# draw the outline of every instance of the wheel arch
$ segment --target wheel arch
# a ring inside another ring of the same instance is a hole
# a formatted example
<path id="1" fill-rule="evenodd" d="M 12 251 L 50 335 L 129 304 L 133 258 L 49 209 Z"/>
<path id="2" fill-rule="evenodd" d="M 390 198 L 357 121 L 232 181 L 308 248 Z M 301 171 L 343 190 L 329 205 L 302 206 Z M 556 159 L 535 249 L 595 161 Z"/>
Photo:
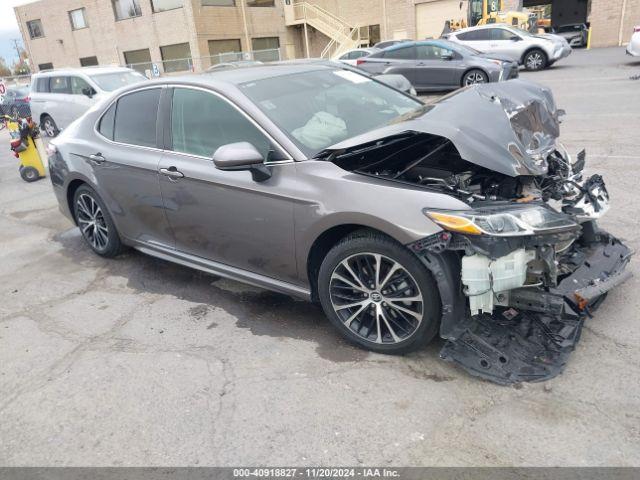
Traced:
<path id="1" fill-rule="evenodd" d="M 90 183 L 83 179 L 77 178 L 70 181 L 68 185 L 66 191 L 66 195 L 67 205 L 71 214 L 74 223 L 77 224 L 73 202 L 75 194 L 79 187 L 83 185 L 87 185 L 93 188 Z"/>
<path id="2" fill-rule="evenodd" d="M 388 237 L 396 241 L 399 241 L 386 232 L 370 226 L 358 223 L 344 223 L 346 224 L 335 225 L 322 232 L 315 240 L 312 244 L 307 255 L 306 270 L 311 293 L 311 297 L 313 302 L 319 301 L 318 294 L 318 276 L 321 264 L 330 250 L 343 239 L 355 232 L 360 231 L 374 232 Z"/>
<path id="3" fill-rule="evenodd" d="M 463 72 L 460 78 L 459 84 L 463 87 L 464 87 L 464 79 L 467 74 L 472 71 L 477 70 L 481 72 L 486 76 L 488 84 L 491 80 L 491 76 L 484 68 L 475 66 L 471 66 L 466 69 Z"/>
<path id="4" fill-rule="evenodd" d="M 541 52 L 544 56 L 546 60 L 546 63 L 548 66 L 549 62 L 549 56 L 545 50 L 542 47 L 538 46 L 534 46 L 532 45 L 525 50 L 521 57 L 520 62 L 521 65 L 524 65 L 524 61 L 527 55 L 531 52 L 536 50 Z"/>

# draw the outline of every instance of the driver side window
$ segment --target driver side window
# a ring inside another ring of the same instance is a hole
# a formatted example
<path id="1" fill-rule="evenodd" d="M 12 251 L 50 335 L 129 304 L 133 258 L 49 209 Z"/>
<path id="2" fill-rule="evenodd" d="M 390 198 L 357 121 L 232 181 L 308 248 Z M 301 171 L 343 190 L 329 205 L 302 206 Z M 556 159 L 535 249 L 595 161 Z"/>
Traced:
<path id="1" fill-rule="evenodd" d="M 211 158 L 216 150 L 223 145 L 239 142 L 250 142 L 267 159 L 271 147 L 270 142 L 260 130 L 233 106 L 215 94 L 199 90 L 183 88 L 176 88 L 173 93 L 171 123 L 172 151 Z"/>
<path id="2" fill-rule="evenodd" d="M 495 29 L 491 29 L 491 40 L 498 41 L 510 40 L 514 35 L 514 34 L 507 30 L 500 28 L 493 28 Z"/>
<path id="3" fill-rule="evenodd" d="M 71 93 L 75 95 L 80 95 L 84 94 L 83 89 L 89 89 L 93 90 L 87 82 L 83 79 L 79 77 L 70 77 Z"/>

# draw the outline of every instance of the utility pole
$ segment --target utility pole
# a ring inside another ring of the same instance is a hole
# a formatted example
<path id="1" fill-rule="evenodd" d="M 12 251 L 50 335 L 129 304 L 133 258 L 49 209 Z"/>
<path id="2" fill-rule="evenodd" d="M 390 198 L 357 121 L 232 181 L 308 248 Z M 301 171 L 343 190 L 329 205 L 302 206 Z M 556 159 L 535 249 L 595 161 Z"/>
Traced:
<path id="1" fill-rule="evenodd" d="M 15 48 L 18 59 L 19 62 L 20 60 L 20 49 L 18 44 L 19 40 L 17 39 L 12 39 L 12 41 L 14 44 L 14 48 Z"/>

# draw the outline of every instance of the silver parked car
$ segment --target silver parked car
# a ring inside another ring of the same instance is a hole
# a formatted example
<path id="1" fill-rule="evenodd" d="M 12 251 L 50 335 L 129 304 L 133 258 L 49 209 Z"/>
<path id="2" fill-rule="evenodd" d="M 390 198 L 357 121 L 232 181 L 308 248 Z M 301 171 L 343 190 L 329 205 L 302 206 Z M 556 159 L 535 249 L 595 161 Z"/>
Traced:
<path id="1" fill-rule="evenodd" d="M 488 25 L 463 29 L 447 34 L 446 38 L 454 42 L 466 45 L 485 53 L 505 56 L 525 66 L 526 70 L 540 70 L 546 68 L 561 59 L 571 54 L 572 50 L 567 41 L 562 37 L 551 34 L 534 34 L 518 28 L 504 24 L 492 24 Z"/>
<path id="2" fill-rule="evenodd" d="M 553 26 L 552 33 L 565 38 L 571 47 L 586 47 L 588 42 L 588 33 L 589 29 L 587 25 L 583 23 L 578 24 L 571 24 L 554 27 Z"/>
<path id="3" fill-rule="evenodd" d="M 147 80 L 145 76 L 131 69 L 122 67 L 86 67 L 78 68 L 53 70 L 33 74 L 31 81 L 31 110 L 34 120 L 39 123 L 48 136 L 53 137 L 82 115 L 93 105 L 119 88 Z"/>
<path id="4" fill-rule="evenodd" d="M 51 178 L 60 208 L 77 226 L 88 246 L 99 255 L 113 258 L 125 245 L 167 261 L 319 302 L 331 322 L 349 340 L 376 352 L 399 353 L 422 347 L 438 334 L 448 340 L 441 354 L 475 373 L 506 383 L 548 378 L 560 373 L 590 308 L 600 303 L 605 293 L 628 278 L 629 249 L 594 223 L 609 207 L 607 190 L 600 175 L 584 176 L 584 155 L 574 160 L 558 143 L 559 113 L 549 89 L 520 80 L 473 86 L 427 105 L 362 73 L 314 63 L 228 69 L 212 74 L 165 78 L 125 88 L 95 107 L 53 140 L 49 161 Z"/>
<path id="5" fill-rule="evenodd" d="M 445 40 L 423 40 L 425 41 L 407 42 L 396 45 L 357 60 L 357 67 L 372 74 L 399 74 L 405 76 L 417 91 L 421 91 L 454 89 L 478 83 L 496 82 L 518 77 L 518 64 L 507 58 L 496 55 L 487 55 L 468 47 Z"/>

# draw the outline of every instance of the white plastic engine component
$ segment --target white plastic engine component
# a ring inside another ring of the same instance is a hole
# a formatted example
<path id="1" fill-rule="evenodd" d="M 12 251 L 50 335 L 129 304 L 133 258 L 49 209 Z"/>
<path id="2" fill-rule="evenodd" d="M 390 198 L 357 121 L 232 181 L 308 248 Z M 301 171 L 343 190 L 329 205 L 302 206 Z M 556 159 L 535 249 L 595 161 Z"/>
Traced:
<path id="1" fill-rule="evenodd" d="M 489 257 L 477 254 L 462 257 L 462 281 L 465 287 L 465 293 L 469 298 L 471 314 L 475 315 L 481 312 L 489 314 L 493 312 L 494 304 L 494 296 L 498 293 L 521 287 L 525 284 L 527 272 L 527 264 L 535 258 L 535 251 L 527 251 L 523 249 L 519 249 L 509 254 L 492 261 Z"/>

